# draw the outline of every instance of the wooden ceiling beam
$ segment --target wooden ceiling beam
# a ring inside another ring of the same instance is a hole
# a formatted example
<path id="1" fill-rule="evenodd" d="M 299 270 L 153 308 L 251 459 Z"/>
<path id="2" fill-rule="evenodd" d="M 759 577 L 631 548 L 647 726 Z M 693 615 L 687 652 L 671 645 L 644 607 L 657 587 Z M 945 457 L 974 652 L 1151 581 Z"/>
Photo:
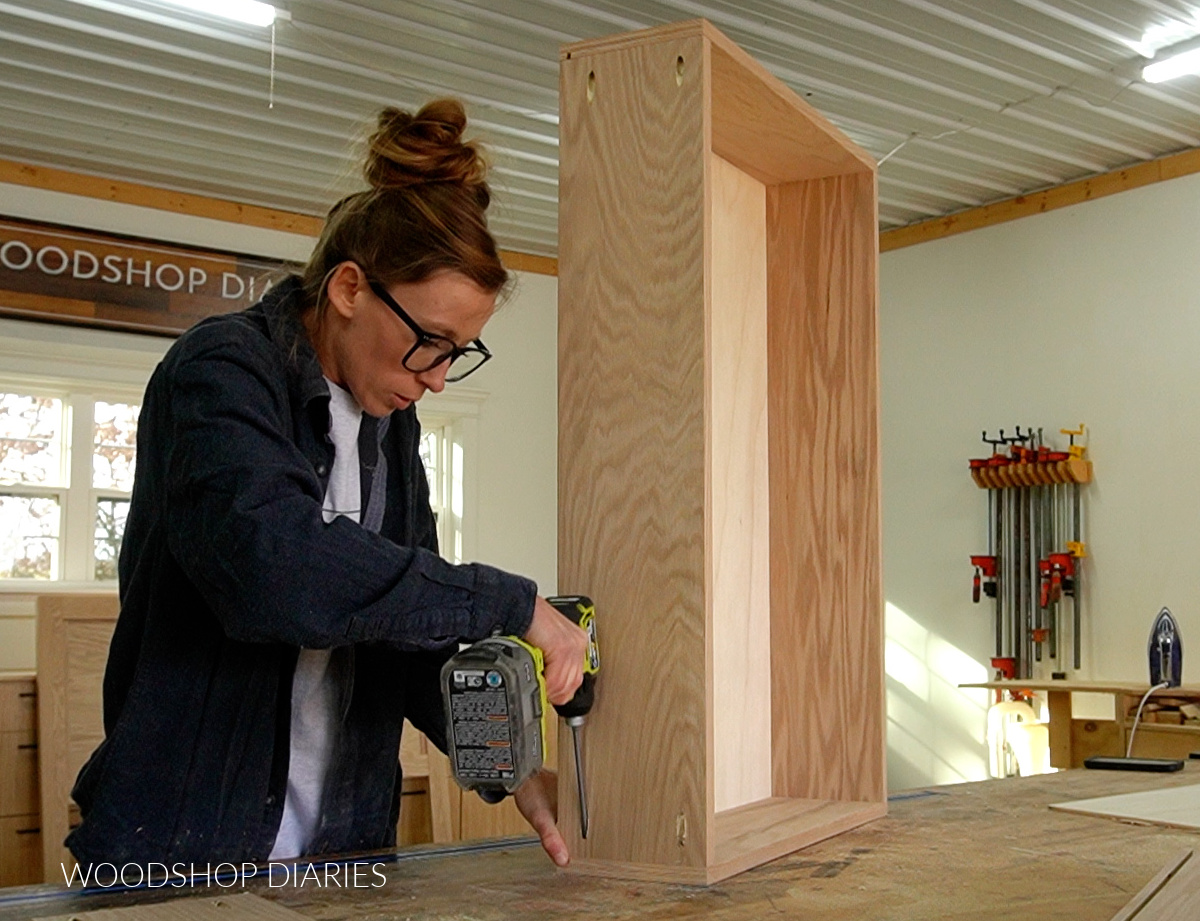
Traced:
<path id="1" fill-rule="evenodd" d="M 1184 151 L 1036 192 L 1017 196 L 956 213 L 919 222 L 880 233 L 880 251 L 885 252 L 1058 209 L 1174 178 L 1200 172 L 1200 147 Z"/>
<path id="2" fill-rule="evenodd" d="M 312 237 L 319 236 L 324 220 L 317 216 L 280 210 L 53 168 L 0 159 L 0 182 L 132 205 Z M 501 258 L 509 269 L 547 275 L 557 275 L 557 258 L 501 250 Z"/>

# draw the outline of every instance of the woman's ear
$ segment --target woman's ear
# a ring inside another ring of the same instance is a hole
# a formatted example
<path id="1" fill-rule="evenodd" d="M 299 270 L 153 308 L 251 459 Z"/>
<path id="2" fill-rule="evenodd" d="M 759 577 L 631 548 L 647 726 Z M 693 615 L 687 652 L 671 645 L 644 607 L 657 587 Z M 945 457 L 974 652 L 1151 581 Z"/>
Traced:
<path id="1" fill-rule="evenodd" d="M 331 309 L 346 320 L 352 319 L 361 299 L 362 294 L 368 287 L 365 276 L 359 266 L 347 260 L 335 267 L 329 277 L 326 290 L 327 301 Z"/>

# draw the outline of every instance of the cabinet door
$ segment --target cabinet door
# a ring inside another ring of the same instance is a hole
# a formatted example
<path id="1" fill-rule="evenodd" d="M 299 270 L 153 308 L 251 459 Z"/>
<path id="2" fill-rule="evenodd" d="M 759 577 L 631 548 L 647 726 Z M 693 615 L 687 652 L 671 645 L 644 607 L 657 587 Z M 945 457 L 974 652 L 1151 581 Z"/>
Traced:
<path id="1" fill-rule="evenodd" d="M 27 885 L 42 882 L 41 836 L 37 814 L 26 816 L 0 817 L 0 887 Z"/>

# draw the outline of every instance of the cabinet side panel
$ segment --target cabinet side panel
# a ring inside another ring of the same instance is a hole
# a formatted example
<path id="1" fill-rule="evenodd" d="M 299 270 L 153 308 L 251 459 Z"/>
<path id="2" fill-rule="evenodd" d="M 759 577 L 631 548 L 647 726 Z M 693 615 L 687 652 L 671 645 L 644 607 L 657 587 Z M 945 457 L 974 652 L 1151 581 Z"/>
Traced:
<path id="1" fill-rule="evenodd" d="M 767 448 L 766 190 L 763 184 L 716 155 L 711 155 L 710 392 L 710 540 L 712 567 L 714 798 L 717 813 L 771 797 L 769 493 Z"/>
<path id="2" fill-rule="evenodd" d="M 768 190 L 769 404 L 770 445 L 773 775 L 776 796 L 881 802 L 886 795 L 884 759 L 883 634 L 879 488 L 879 408 L 877 342 L 877 254 L 875 176 L 868 172 L 776 186 Z"/>
<path id="3" fill-rule="evenodd" d="M 704 190 L 707 146 L 702 38 L 698 36 L 563 60 L 560 78 L 559 432 L 559 590 L 588 593 L 595 600 L 602 664 L 595 707 L 583 734 L 591 824 L 587 841 L 580 840 L 573 763 L 565 759 L 560 776 L 559 823 L 581 867 L 607 862 L 684 868 L 704 866 L 706 816 L 704 538 Z"/>

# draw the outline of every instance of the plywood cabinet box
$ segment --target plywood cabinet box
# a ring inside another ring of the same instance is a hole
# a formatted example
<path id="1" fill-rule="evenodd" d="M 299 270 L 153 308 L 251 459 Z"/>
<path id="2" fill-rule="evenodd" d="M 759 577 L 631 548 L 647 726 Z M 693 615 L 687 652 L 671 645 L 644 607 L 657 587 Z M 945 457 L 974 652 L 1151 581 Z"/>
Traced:
<path id="1" fill-rule="evenodd" d="M 707 22 L 697 21 L 563 47 L 561 54 L 559 321 L 559 587 L 590 594 L 596 602 L 603 663 L 598 700 L 584 737 L 591 824 L 588 839 L 580 839 L 573 766 L 565 755 L 560 776 L 560 821 L 579 869 L 599 874 L 695 883 L 713 882 L 886 814 L 883 631 L 880 561 L 876 175 L 874 161 Z"/>

